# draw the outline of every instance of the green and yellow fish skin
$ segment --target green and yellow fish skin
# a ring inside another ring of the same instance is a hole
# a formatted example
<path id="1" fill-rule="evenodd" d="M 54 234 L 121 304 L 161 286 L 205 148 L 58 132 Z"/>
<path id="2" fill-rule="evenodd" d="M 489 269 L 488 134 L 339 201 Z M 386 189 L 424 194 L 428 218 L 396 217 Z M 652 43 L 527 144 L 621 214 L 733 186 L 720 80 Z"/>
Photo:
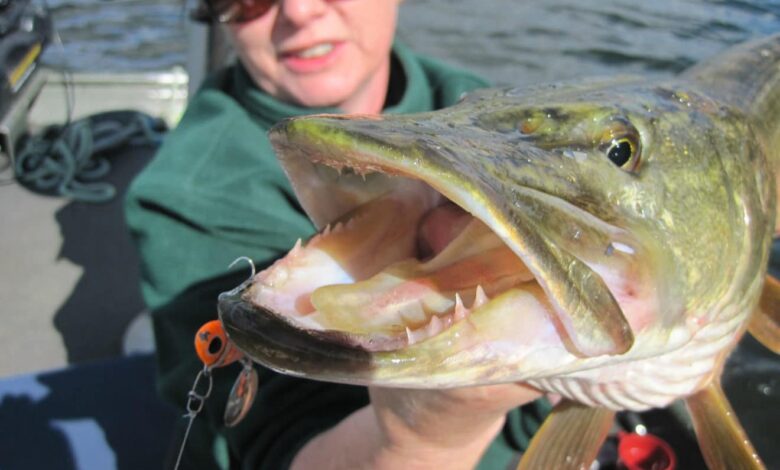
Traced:
<path id="1" fill-rule="evenodd" d="M 665 405 L 700 390 L 718 377 L 726 356 L 736 344 L 759 300 L 776 219 L 776 171 L 780 150 L 780 35 L 729 50 L 671 80 L 651 81 L 633 77 L 614 77 L 515 89 L 492 89 L 473 92 L 452 108 L 417 115 L 372 117 L 320 115 L 284 121 L 271 131 L 271 140 L 305 210 L 320 228 L 403 183 L 428 186 L 486 225 L 527 267 L 537 280 L 495 294 L 468 315 L 422 341 L 376 350 L 356 341 L 350 332 L 312 328 L 263 304 L 259 290 L 274 288 L 253 278 L 220 298 L 220 316 L 231 339 L 254 360 L 282 372 L 322 380 L 370 385 L 434 388 L 523 381 L 589 406 L 638 410 Z"/>

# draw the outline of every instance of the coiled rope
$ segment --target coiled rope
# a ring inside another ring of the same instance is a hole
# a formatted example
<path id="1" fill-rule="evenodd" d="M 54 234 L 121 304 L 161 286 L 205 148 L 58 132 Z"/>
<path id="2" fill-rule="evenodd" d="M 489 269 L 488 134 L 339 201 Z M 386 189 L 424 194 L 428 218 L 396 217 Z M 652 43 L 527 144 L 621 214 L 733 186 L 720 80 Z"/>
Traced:
<path id="1" fill-rule="evenodd" d="M 110 164 L 107 158 L 109 152 L 127 145 L 159 145 L 167 128 L 163 121 L 137 111 L 111 111 L 90 116 L 63 126 L 56 125 L 47 127 L 42 133 L 30 137 L 24 142 L 15 161 L 14 169 L 17 180 L 32 189 L 41 192 L 52 193 L 86 202 L 105 202 L 113 198 L 117 192 L 114 186 L 106 182 L 98 181 L 110 172 Z"/>

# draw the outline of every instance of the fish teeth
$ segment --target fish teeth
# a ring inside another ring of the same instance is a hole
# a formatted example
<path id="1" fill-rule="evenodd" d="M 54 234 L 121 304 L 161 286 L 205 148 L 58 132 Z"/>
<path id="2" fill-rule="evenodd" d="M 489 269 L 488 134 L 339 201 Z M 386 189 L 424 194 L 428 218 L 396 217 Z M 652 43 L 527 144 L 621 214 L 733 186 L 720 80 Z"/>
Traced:
<path id="1" fill-rule="evenodd" d="M 427 333 L 424 328 L 422 328 L 417 330 L 413 330 L 406 326 L 406 330 L 408 345 L 412 345 L 421 342 L 429 337 Z"/>
<path id="2" fill-rule="evenodd" d="M 455 307 L 453 316 L 455 321 L 459 321 L 465 318 L 469 314 L 469 310 L 466 309 L 460 296 L 457 292 L 455 295 Z"/>
<path id="3" fill-rule="evenodd" d="M 290 251 L 288 255 L 289 256 L 294 257 L 300 255 L 303 250 L 302 249 L 302 242 L 301 238 L 298 238 L 294 246 Z"/>
<path id="4" fill-rule="evenodd" d="M 482 306 L 487 303 L 489 299 L 481 285 L 476 286 L 475 298 L 471 309 L 476 309 Z"/>
<path id="5" fill-rule="evenodd" d="M 418 343 L 434 336 L 440 333 L 451 326 L 454 321 L 456 321 L 453 315 L 447 315 L 443 316 L 433 315 L 428 324 L 417 329 L 412 329 L 406 325 L 405 329 L 408 345 L 412 345 Z"/>
<path id="6" fill-rule="evenodd" d="M 329 235 L 332 229 L 330 224 L 327 224 L 325 228 L 322 232 L 322 235 L 326 236 Z"/>

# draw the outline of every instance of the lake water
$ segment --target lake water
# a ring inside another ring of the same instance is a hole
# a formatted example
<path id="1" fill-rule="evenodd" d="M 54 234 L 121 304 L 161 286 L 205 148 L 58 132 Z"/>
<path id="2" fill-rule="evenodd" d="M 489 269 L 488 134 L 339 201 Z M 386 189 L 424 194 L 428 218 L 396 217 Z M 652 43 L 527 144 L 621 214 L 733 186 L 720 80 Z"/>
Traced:
<path id="1" fill-rule="evenodd" d="M 597 0 L 406 0 L 401 7 L 399 36 L 417 50 L 470 68 L 498 84 L 519 85 L 581 76 L 614 73 L 670 74 L 713 54 L 730 44 L 780 31 L 780 0 L 657 0 L 653 1 Z M 182 0 L 46 0 L 54 15 L 55 23 L 63 42 L 63 48 L 52 46 L 45 56 L 48 64 L 65 64 L 74 70 L 103 70 L 126 71 L 152 70 L 184 64 L 186 52 L 186 25 L 188 17 Z"/>

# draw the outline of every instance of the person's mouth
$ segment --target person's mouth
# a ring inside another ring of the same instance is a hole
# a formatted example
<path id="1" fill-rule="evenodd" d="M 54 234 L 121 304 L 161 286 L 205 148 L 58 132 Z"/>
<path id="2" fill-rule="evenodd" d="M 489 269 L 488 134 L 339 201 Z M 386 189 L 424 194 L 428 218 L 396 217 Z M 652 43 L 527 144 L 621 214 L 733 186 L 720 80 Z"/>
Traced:
<path id="1" fill-rule="evenodd" d="M 330 42 L 326 43 L 322 43 L 305 49 L 292 54 L 300 58 L 306 59 L 310 59 L 314 58 L 321 57 L 331 52 L 334 48 L 334 44 Z"/>
<path id="2" fill-rule="evenodd" d="M 280 55 L 280 59 L 288 68 L 297 73 L 316 72 L 328 66 L 336 57 L 343 43 L 339 41 L 324 41 L 298 47 L 294 47 L 283 50 Z"/>

